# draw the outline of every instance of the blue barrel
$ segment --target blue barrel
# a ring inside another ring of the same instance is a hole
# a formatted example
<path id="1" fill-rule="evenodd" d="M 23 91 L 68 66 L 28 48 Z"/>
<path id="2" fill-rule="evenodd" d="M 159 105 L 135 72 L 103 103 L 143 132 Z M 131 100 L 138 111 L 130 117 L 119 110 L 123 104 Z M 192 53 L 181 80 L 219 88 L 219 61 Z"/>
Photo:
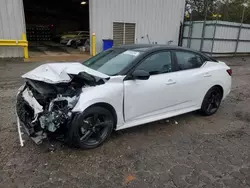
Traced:
<path id="1" fill-rule="evenodd" d="M 109 49 L 113 47 L 113 40 L 111 39 L 103 39 L 103 50 L 105 50 Z"/>

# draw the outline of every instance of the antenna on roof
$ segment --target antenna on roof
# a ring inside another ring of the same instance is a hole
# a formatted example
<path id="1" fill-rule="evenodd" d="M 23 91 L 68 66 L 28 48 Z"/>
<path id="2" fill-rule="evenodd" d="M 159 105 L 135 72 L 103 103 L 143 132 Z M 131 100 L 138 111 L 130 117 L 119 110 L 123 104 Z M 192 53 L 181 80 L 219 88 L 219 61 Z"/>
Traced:
<path id="1" fill-rule="evenodd" d="M 151 42 L 149 38 L 149 37 L 148 33 L 147 36 L 146 34 L 149 44 L 151 44 Z"/>

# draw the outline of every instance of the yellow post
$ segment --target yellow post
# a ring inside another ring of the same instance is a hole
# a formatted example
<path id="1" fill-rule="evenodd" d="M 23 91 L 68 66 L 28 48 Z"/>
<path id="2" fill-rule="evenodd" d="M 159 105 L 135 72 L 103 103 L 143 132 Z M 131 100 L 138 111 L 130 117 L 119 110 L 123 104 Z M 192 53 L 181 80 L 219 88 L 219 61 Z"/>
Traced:
<path id="1" fill-rule="evenodd" d="M 25 45 L 24 48 L 24 58 L 27 59 L 29 58 L 28 53 L 28 42 L 26 47 Z M 27 38 L 25 33 L 22 33 L 22 40 L 27 41 Z"/>
<path id="2" fill-rule="evenodd" d="M 95 56 L 96 54 L 96 35 L 94 32 L 92 35 L 92 55 Z"/>

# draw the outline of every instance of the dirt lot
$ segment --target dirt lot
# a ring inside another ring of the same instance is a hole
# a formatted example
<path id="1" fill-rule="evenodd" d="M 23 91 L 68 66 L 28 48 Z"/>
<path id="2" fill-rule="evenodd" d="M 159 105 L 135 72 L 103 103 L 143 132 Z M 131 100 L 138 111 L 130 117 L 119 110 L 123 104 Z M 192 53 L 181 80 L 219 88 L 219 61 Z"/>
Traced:
<path id="1" fill-rule="evenodd" d="M 14 109 L 16 92 L 22 81 L 19 76 L 36 66 L 40 63 L 23 63 L 16 61 L 0 61 L 0 178 L 0 187 L 38 187 L 42 188 L 53 187 L 107 188 L 128 187 L 144 188 L 163 187 L 169 188 L 176 187 L 222 187 L 245 188 L 250 187 L 250 89 L 250 58 L 229 58 L 224 60 L 233 68 L 233 86 L 231 94 L 223 103 L 218 113 L 210 117 L 203 117 L 196 113 L 190 113 L 166 120 L 114 133 L 109 141 L 97 149 L 84 151 L 70 148 L 57 142 L 57 150 L 52 153 L 47 151 L 45 147 L 38 147 L 30 140 L 26 140 L 25 147 L 20 148 L 17 134 L 15 113 Z"/>

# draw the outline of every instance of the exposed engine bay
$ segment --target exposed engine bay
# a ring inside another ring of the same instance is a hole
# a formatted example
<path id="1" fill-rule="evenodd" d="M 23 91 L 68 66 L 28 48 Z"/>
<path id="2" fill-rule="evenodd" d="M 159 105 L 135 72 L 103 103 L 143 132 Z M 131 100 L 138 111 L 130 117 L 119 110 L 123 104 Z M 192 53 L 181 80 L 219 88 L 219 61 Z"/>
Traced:
<path id="1" fill-rule="evenodd" d="M 70 78 L 70 81 L 66 83 L 49 83 L 41 81 L 25 78 L 26 83 L 20 88 L 17 97 L 16 110 L 19 120 L 22 122 L 27 133 L 33 140 L 37 144 L 41 144 L 50 134 L 57 133 L 65 134 L 65 130 L 71 119 L 73 115 L 72 110 L 77 103 L 82 92 L 82 88 L 89 87 L 93 87 L 97 85 L 103 84 L 108 80 L 106 79 L 91 75 L 85 72 L 81 72 L 77 74 L 68 74 Z"/>

